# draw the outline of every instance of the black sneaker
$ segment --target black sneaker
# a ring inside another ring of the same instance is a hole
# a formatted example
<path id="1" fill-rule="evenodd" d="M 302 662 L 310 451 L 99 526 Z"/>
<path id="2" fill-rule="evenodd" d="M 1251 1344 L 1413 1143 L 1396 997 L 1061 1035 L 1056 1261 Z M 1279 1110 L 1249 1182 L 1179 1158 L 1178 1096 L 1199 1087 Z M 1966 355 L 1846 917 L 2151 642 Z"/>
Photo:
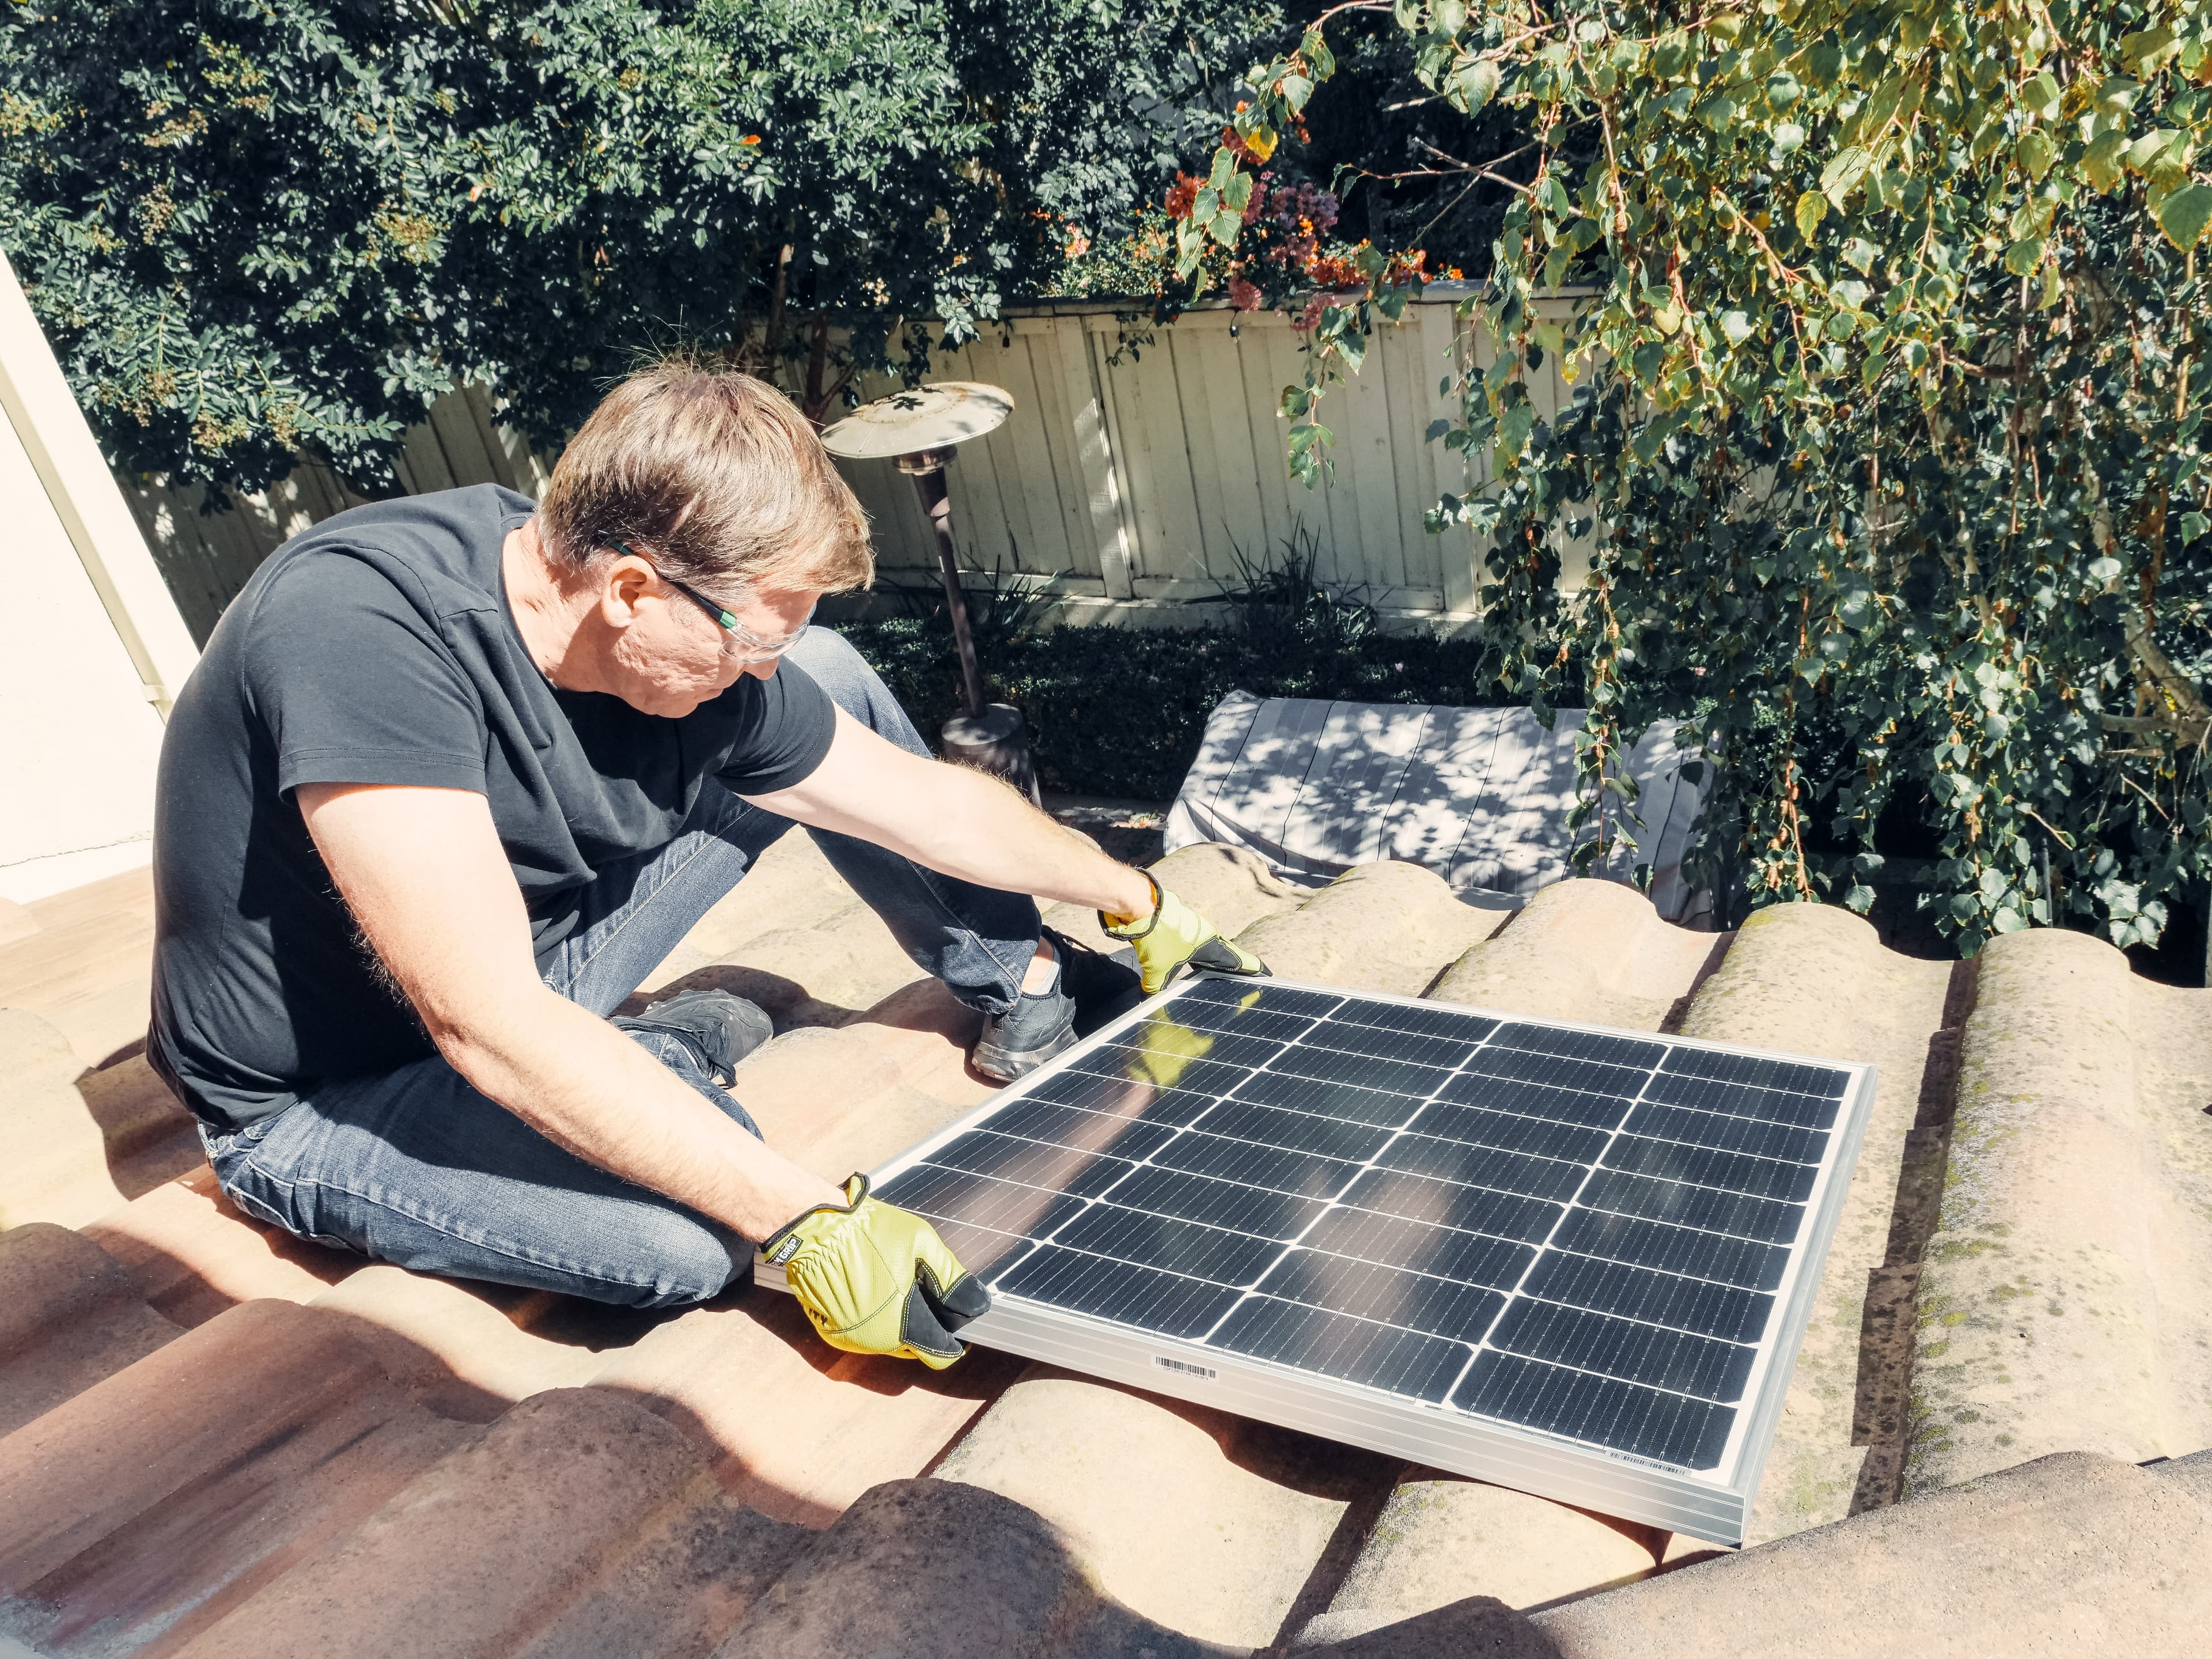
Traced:
<path id="1" fill-rule="evenodd" d="M 1045 1063 L 1139 999 L 1139 982 L 1132 951 L 1103 956 L 1049 927 L 1043 935 L 1054 946 L 1058 969 L 1054 984 L 1043 993 L 1020 994 L 1014 1006 L 1000 1014 L 988 1015 L 970 1060 L 979 1072 L 1000 1082 L 1012 1082 Z"/>
<path id="2" fill-rule="evenodd" d="M 1053 986 L 1043 993 L 1021 993 L 1011 1009 L 985 1017 L 982 1030 L 969 1056 L 975 1070 L 1001 1083 L 1013 1082 L 1070 1047 L 1078 1040 L 1075 1030 L 1076 1004 L 1065 992 L 1065 973 L 1056 972 Z"/>
<path id="3" fill-rule="evenodd" d="M 769 1015 L 755 1003 L 726 992 L 708 988 L 684 991 L 649 1006 L 641 1015 L 615 1018 L 613 1024 L 626 1030 L 659 1034 L 673 1037 L 690 1050 L 719 1087 L 732 1083 L 735 1065 L 770 1040 L 774 1030 Z"/>
<path id="4" fill-rule="evenodd" d="M 1125 945 L 1109 954 L 1101 953 L 1053 929 L 1047 929 L 1061 966 L 1060 986 L 1076 1004 L 1076 1036 L 1085 1037 L 1142 1000 L 1141 977 L 1133 948 Z"/>

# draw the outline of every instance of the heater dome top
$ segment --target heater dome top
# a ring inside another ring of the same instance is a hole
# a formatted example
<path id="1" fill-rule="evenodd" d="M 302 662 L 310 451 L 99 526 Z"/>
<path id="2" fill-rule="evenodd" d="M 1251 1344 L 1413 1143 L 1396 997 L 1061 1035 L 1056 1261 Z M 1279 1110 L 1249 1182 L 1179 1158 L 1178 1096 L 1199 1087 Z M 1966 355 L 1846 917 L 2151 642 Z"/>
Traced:
<path id="1" fill-rule="evenodd" d="M 832 454 L 854 459 L 880 459 L 944 448 L 987 434 L 1002 423 L 1015 405 L 1011 394 L 998 386 L 970 382 L 939 382 L 893 392 L 862 406 L 822 431 L 822 442 Z"/>

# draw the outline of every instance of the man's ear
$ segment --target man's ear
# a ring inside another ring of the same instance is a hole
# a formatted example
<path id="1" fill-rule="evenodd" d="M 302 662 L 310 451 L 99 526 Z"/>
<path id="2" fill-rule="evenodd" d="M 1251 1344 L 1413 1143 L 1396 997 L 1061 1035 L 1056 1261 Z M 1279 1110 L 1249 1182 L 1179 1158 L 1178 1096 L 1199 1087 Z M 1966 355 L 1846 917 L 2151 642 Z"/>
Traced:
<path id="1" fill-rule="evenodd" d="M 616 629 L 625 629 L 635 620 L 638 605 L 655 587 L 657 580 L 650 566 L 634 556 L 623 556 L 614 560 L 600 572 L 599 605 L 605 623 Z"/>

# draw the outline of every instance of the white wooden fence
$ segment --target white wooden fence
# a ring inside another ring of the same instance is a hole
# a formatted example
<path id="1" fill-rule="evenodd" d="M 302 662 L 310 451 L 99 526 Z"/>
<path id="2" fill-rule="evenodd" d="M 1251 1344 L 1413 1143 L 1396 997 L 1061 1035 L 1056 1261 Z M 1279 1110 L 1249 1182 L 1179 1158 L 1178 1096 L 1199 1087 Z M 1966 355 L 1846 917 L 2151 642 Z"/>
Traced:
<path id="1" fill-rule="evenodd" d="M 1422 517 L 1443 493 L 1472 487 L 1468 463 L 1425 435 L 1432 421 L 1454 417 L 1459 402 L 1438 386 L 1471 351 L 1478 368 L 1491 360 L 1486 333 L 1460 331 L 1451 312 L 1464 288 L 1439 284 L 1372 338 L 1363 371 L 1329 392 L 1321 418 L 1335 433 L 1334 482 L 1310 490 L 1287 475 L 1280 392 L 1304 377 L 1301 337 L 1281 316 L 1199 309 L 1133 347 L 1121 343 L 1125 325 L 1109 306 L 1064 302 L 1022 307 L 968 347 L 937 357 L 931 378 L 989 381 L 1012 393 L 1016 412 L 995 434 L 961 447 L 951 478 L 957 538 L 969 569 L 1037 576 L 1065 599 L 1064 620 L 1188 623 L 1211 614 L 1200 605 L 1239 577 L 1237 555 L 1262 562 L 1302 526 L 1319 549 L 1321 577 L 1364 596 L 1398 624 L 1456 629 L 1471 622 L 1480 572 L 1474 540 L 1464 532 L 1430 535 Z M 270 491 L 223 514 L 202 514 L 199 494 L 126 480 L 126 489 L 195 633 L 203 637 L 253 567 L 283 539 L 355 501 L 327 469 L 311 462 Z M 409 435 L 400 475 L 410 492 L 494 481 L 534 495 L 551 465 L 497 422 L 491 397 L 474 386 L 441 400 Z M 903 586 L 931 580 L 935 548 L 908 482 L 886 461 L 842 464 L 872 520 L 884 576 Z M 1550 416 L 1566 393 L 1549 363 L 1530 387 L 1540 414 Z"/>

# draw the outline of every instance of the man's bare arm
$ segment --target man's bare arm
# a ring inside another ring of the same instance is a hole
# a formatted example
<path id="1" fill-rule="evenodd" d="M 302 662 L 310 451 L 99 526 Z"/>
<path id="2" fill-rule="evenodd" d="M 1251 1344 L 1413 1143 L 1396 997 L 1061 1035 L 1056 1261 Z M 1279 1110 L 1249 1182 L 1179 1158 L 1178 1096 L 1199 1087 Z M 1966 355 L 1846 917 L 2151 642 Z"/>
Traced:
<path id="1" fill-rule="evenodd" d="M 1088 840 L 1054 822 L 1002 782 L 975 770 L 915 757 L 839 711 L 834 743 L 821 764 L 804 781 L 783 790 L 745 799 L 798 822 L 879 844 L 934 871 L 987 886 L 1067 902 L 1121 915 L 1146 915 L 1152 902 L 1151 884 L 1144 874 L 1109 857 Z"/>
<path id="2" fill-rule="evenodd" d="M 295 793 L 309 831 L 362 931 L 414 1006 L 442 1055 L 475 1087 L 551 1139 L 600 1167 L 668 1195 L 757 1241 L 814 1204 L 843 1202 L 839 1189 L 786 1159 L 732 1121 L 616 1028 L 545 987 L 534 963 L 527 914 L 482 794 L 411 786 L 303 785 Z"/>

